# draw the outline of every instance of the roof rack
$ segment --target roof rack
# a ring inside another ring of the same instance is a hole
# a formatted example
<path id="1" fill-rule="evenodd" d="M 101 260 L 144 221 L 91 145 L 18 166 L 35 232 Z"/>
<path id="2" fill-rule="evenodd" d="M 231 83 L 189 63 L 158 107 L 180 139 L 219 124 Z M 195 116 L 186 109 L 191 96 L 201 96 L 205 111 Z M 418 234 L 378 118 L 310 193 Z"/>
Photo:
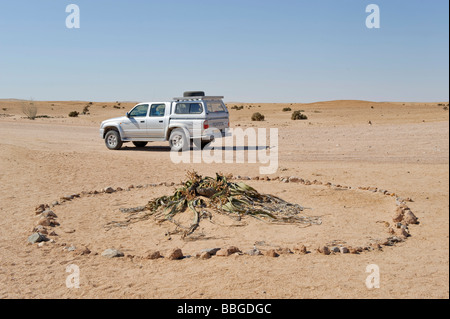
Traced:
<path id="1" fill-rule="evenodd" d="M 221 96 L 193 96 L 189 97 L 176 97 L 172 99 L 175 101 L 187 101 L 204 100 L 213 100 L 222 99 L 225 97 Z"/>

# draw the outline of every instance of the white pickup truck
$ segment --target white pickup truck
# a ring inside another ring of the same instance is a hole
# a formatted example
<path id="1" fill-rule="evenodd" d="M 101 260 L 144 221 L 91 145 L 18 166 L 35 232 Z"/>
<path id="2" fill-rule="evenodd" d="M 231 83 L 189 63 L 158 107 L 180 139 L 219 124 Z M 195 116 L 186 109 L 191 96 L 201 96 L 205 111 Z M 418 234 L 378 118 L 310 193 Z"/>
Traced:
<path id="1" fill-rule="evenodd" d="M 201 91 L 185 92 L 183 97 L 175 98 L 170 102 L 150 102 L 140 103 L 122 117 L 114 118 L 103 121 L 100 128 L 100 137 L 105 140 L 106 147 L 111 150 L 119 150 L 125 142 L 131 142 L 137 147 L 145 147 L 148 142 L 159 141 L 169 141 L 172 151 L 181 151 L 189 149 L 192 141 L 197 147 L 202 148 L 218 136 L 223 136 L 230 123 L 228 110 L 222 100 L 223 96 L 207 96 Z"/>

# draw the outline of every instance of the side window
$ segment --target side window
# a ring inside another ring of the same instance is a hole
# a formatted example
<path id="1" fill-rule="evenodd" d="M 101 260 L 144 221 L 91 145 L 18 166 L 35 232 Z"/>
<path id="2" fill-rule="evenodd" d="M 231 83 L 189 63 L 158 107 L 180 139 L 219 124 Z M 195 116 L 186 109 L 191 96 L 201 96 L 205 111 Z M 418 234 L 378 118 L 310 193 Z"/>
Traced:
<path id="1" fill-rule="evenodd" d="M 200 114 L 203 112 L 203 108 L 201 104 L 199 103 L 179 103 L 176 105 L 175 112 L 177 114 Z"/>
<path id="2" fill-rule="evenodd" d="M 190 106 L 188 103 L 179 103 L 176 105 L 175 112 L 177 114 L 189 114 L 189 110 Z"/>
<path id="3" fill-rule="evenodd" d="M 152 104 L 150 109 L 150 113 L 149 116 L 152 117 L 163 117 L 165 114 L 165 104 Z"/>
<path id="4" fill-rule="evenodd" d="M 146 117 L 148 112 L 149 105 L 147 104 L 142 104 L 137 106 L 129 113 L 130 117 Z"/>
<path id="5" fill-rule="evenodd" d="M 199 103 L 192 103 L 190 106 L 190 113 L 193 114 L 201 114 L 203 112 L 203 108 L 201 104 Z"/>

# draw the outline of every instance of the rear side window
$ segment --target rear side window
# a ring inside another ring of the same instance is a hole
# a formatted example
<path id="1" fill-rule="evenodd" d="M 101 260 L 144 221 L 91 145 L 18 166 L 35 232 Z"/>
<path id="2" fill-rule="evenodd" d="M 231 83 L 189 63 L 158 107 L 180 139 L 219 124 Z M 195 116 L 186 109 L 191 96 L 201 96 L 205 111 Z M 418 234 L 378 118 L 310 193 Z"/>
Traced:
<path id="1" fill-rule="evenodd" d="M 219 112 L 225 112 L 225 108 L 222 102 L 220 101 L 208 101 L 207 103 L 207 107 L 208 111 L 212 113 Z"/>
<path id="2" fill-rule="evenodd" d="M 203 113 L 203 108 L 201 104 L 199 103 L 179 103 L 176 105 L 175 112 L 177 114 L 199 114 Z"/>

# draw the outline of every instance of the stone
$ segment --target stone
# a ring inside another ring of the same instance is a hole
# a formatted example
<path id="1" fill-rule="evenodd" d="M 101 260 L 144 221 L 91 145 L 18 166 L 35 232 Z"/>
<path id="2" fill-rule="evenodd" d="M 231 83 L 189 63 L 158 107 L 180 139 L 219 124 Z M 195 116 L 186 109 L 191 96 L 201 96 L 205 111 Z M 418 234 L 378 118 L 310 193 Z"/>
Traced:
<path id="1" fill-rule="evenodd" d="M 167 258 L 171 260 L 178 260 L 183 258 L 184 257 L 181 249 L 177 248 L 175 248 L 170 251 Z"/>
<path id="2" fill-rule="evenodd" d="M 293 183 L 297 183 L 301 181 L 300 180 L 298 177 L 292 176 L 290 177 L 289 178 L 289 182 Z"/>
<path id="3" fill-rule="evenodd" d="M 51 210 L 45 210 L 42 214 L 42 216 L 49 218 L 57 218 L 57 215 Z"/>
<path id="4" fill-rule="evenodd" d="M 409 233 L 403 228 L 399 228 L 398 230 L 397 228 L 396 235 L 402 238 L 403 236 L 403 238 L 407 238 L 409 235 Z"/>
<path id="5" fill-rule="evenodd" d="M 359 254 L 359 250 L 356 248 L 349 248 L 349 253 L 352 254 Z"/>
<path id="6" fill-rule="evenodd" d="M 28 242 L 32 244 L 39 243 L 44 241 L 48 241 L 48 238 L 44 235 L 40 233 L 37 232 L 28 237 Z"/>
<path id="7" fill-rule="evenodd" d="M 73 246 L 69 246 L 66 250 L 71 252 L 72 251 L 76 251 L 76 247 L 72 245 Z"/>
<path id="8" fill-rule="evenodd" d="M 210 254 L 211 256 L 216 255 L 216 253 L 221 249 L 219 248 L 210 248 L 208 249 L 204 249 L 199 252 L 201 253 L 206 252 Z"/>
<path id="9" fill-rule="evenodd" d="M 294 253 L 303 254 L 307 254 L 307 247 L 304 245 L 300 245 L 298 246 L 293 248 Z"/>
<path id="10" fill-rule="evenodd" d="M 209 259 L 211 258 L 211 254 L 205 251 L 206 252 L 201 253 L 199 257 L 200 259 L 205 260 Z"/>
<path id="11" fill-rule="evenodd" d="M 318 250 L 319 253 L 326 255 L 330 255 L 331 253 L 330 249 L 326 246 L 322 246 L 324 247 L 319 247 Z"/>
<path id="12" fill-rule="evenodd" d="M 408 224 L 418 224 L 418 218 L 409 210 L 407 210 L 404 215 L 404 221 Z"/>
<path id="13" fill-rule="evenodd" d="M 393 217 L 393 222 L 398 223 L 396 222 L 401 222 L 403 220 L 404 214 L 403 209 L 401 207 L 397 207 L 396 211 Z"/>
<path id="14" fill-rule="evenodd" d="M 248 251 L 245 252 L 246 255 L 253 256 L 257 256 L 262 255 L 261 251 L 256 248 L 252 249 Z"/>
<path id="15" fill-rule="evenodd" d="M 108 187 L 104 189 L 104 192 L 110 194 L 110 193 L 114 193 L 115 191 L 112 187 Z"/>
<path id="16" fill-rule="evenodd" d="M 224 257 L 229 256 L 235 253 L 239 253 L 241 252 L 238 247 L 232 246 L 228 246 L 230 247 L 220 249 L 220 250 L 216 252 L 216 256 L 219 256 Z"/>
<path id="17" fill-rule="evenodd" d="M 78 255 L 87 255 L 91 254 L 91 252 L 89 248 L 84 246 L 85 247 L 82 247 L 78 253 L 80 254 Z"/>
<path id="18" fill-rule="evenodd" d="M 282 254 L 292 254 L 293 252 L 288 248 L 280 248 L 276 249 L 276 252 L 281 255 Z"/>
<path id="19" fill-rule="evenodd" d="M 51 226 L 52 224 L 52 219 L 51 219 L 47 217 L 43 216 L 38 220 L 37 225 L 44 226 Z"/>
<path id="20" fill-rule="evenodd" d="M 332 247 L 331 251 L 335 253 L 340 253 L 340 248 L 336 246 L 337 247 Z"/>
<path id="21" fill-rule="evenodd" d="M 124 257 L 124 254 L 118 250 L 114 249 L 105 249 L 107 250 L 103 251 L 101 255 L 108 258 L 113 258 Z"/>
<path id="22" fill-rule="evenodd" d="M 155 250 L 150 250 L 152 251 L 147 252 L 145 258 L 148 259 L 153 260 L 161 258 L 161 256 L 160 252 Z"/>
<path id="23" fill-rule="evenodd" d="M 273 249 L 271 249 L 267 251 L 263 254 L 266 256 L 271 257 L 279 257 L 279 254 Z"/>
<path id="24" fill-rule="evenodd" d="M 346 247 L 341 247 L 339 248 L 340 252 L 340 253 L 345 254 L 349 253 L 349 249 Z"/>

